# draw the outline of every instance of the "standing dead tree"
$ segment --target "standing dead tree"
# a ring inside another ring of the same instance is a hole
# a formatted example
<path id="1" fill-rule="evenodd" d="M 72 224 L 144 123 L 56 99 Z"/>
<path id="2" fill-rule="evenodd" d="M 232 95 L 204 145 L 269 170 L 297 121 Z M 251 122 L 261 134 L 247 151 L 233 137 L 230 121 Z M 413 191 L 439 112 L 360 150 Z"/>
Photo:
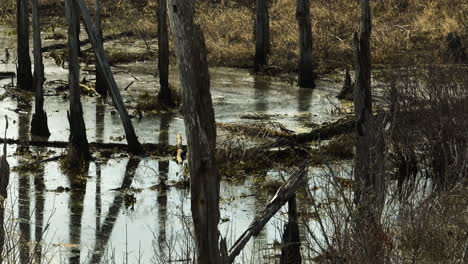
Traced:
<path id="1" fill-rule="evenodd" d="M 298 24 L 299 30 L 299 39 L 300 55 L 298 69 L 298 86 L 305 88 L 315 88 L 314 75 L 313 69 L 312 46 L 312 31 L 310 15 L 310 0 L 296 0 L 296 16 Z"/>
<path id="2" fill-rule="evenodd" d="M 31 123 L 31 134 L 46 137 L 50 136 L 47 121 L 47 115 L 44 109 L 44 97 L 43 93 L 44 75 L 44 68 L 41 47 L 41 36 L 40 21 L 38 9 L 38 0 L 33 0 L 32 12 L 33 16 L 33 34 L 34 56 L 34 79 L 33 84 L 35 92 L 35 112 L 33 115 Z"/>
<path id="3" fill-rule="evenodd" d="M 95 3 L 95 13 L 94 13 L 96 32 L 97 30 L 98 38 L 103 42 L 102 23 L 101 19 L 102 1 L 100 0 L 96 0 Z M 97 65 L 96 67 L 96 81 L 95 88 L 98 93 L 102 96 L 107 96 L 107 94 L 108 88 L 104 79 L 101 72 L 99 70 Z"/>
<path id="4" fill-rule="evenodd" d="M 255 31 L 255 41 L 256 45 L 255 54 L 255 63 L 254 68 L 256 72 L 261 71 L 267 64 L 268 57 L 271 51 L 269 19 L 268 0 L 256 0 L 256 8 Z"/>
<path id="5" fill-rule="evenodd" d="M 173 106 L 172 95 L 169 86 L 169 82 L 168 78 L 169 72 L 169 40 L 168 36 L 167 13 L 167 0 L 159 0 L 158 11 L 158 67 L 159 75 L 160 91 L 158 95 L 158 101 L 163 105 L 167 107 Z"/>
<path id="6" fill-rule="evenodd" d="M 353 43 L 355 55 L 356 84 L 354 93 L 356 128 L 356 150 L 354 170 L 354 175 L 356 182 L 355 198 L 358 206 L 357 232 L 362 233 L 365 238 L 364 241 L 370 241 L 365 247 L 366 256 L 378 263 L 383 263 L 383 249 L 381 244 L 374 239 L 381 230 L 380 221 L 380 217 L 385 197 L 384 160 L 384 141 L 383 136 L 382 121 L 373 115 L 372 110 L 371 77 L 371 51 L 370 40 L 372 27 L 371 24 L 371 12 L 369 0 L 361 0 L 361 25 L 360 34 L 354 33 Z"/>
<path id="7" fill-rule="evenodd" d="M 194 227 L 194 232 L 196 255 L 195 263 L 206 264 L 224 263 L 219 247 L 220 237 L 218 226 L 220 218 L 219 204 L 220 178 L 215 159 L 216 133 L 215 119 L 210 90 L 210 79 L 208 70 L 207 53 L 203 35 L 199 26 L 194 21 L 194 1 L 178 0 L 168 0 L 172 31 L 176 45 L 176 54 L 182 88 L 182 103 L 188 149 L 188 161 L 190 173 L 191 199 L 191 209 Z"/>
<path id="8" fill-rule="evenodd" d="M 24 90 L 33 91 L 33 80 L 31 68 L 31 61 L 29 53 L 29 34 L 28 1 L 30 0 L 17 0 L 17 53 L 18 57 L 17 76 L 17 87 Z"/>
<path id="9" fill-rule="evenodd" d="M 10 171 L 10 167 L 8 162 L 6 158 L 7 158 L 7 145 L 5 139 L 3 149 L 3 154 L 0 158 L 0 257 L 2 256 L 4 241 L 5 241 L 4 218 L 4 202 L 7 197 L 7 189 L 9 182 Z M 4 138 L 6 139 L 6 132 L 8 128 L 8 119 L 5 115 L 6 125 L 5 130 L 5 134 Z"/>
<path id="10" fill-rule="evenodd" d="M 69 98 L 70 102 L 70 110 L 68 114 L 68 118 L 70 125 L 70 143 L 68 157 L 69 166 L 74 167 L 80 167 L 83 161 L 89 161 L 91 158 L 89 147 L 86 135 L 86 130 L 83 115 L 82 107 L 80 99 L 79 72 L 78 49 L 79 41 L 76 37 L 76 16 L 78 16 L 77 10 L 78 10 L 75 0 L 65 0 L 65 9 L 68 25 L 69 65 L 69 80 L 70 94 Z"/>
<path id="11" fill-rule="evenodd" d="M 136 154 L 140 154 L 143 150 L 141 145 L 137 137 L 126 108 L 123 102 L 122 98 L 106 56 L 102 41 L 99 37 L 91 18 L 90 14 L 85 2 L 82 0 L 72 0 L 78 4 L 84 23 L 85 27 L 96 57 L 98 70 L 101 72 L 111 95 L 113 103 L 119 114 L 125 131 L 129 152 Z"/>

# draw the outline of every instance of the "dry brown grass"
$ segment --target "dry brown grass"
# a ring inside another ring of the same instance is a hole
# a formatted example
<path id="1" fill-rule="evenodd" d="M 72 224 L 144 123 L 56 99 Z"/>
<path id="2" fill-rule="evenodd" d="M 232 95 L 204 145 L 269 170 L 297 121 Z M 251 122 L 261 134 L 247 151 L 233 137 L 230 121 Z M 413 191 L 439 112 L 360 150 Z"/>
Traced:
<path id="1" fill-rule="evenodd" d="M 461 36 L 464 47 L 468 46 L 468 2 L 464 0 L 381 0 L 371 1 L 373 14 L 373 32 L 372 36 L 373 62 L 378 65 L 396 65 L 405 64 L 414 58 L 425 58 L 429 62 L 439 57 L 440 51 L 445 45 L 445 38 L 449 32 L 456 32 Z M 254 52 L 253 30 L 254 16 L 254 1 L 236 0 L 227 0 L 225 5 L 208 1 L 198 1 L 197 18 L 203 29 L 208 50 L 210 66 L 252 67 Z M 311 0 L 311 9 L 313 33 L 313 50 L 318 70 L 322 72 L 350 67 L 352 63 L 352 55 L 351 34 L 358 30 L 359 2 L 347 0 Z M 281 68 L 288 72 L 295 72 L 299 51 L 297 45 L 297 25 L 295 17 L 295 1 L 285 0 L 271 0 L 270 20 L 272 47 L 272 54 L 270 58 L 270 64 Z M 130 1 L 114 1 L 104 0 L 104 30 L 106 34 L 125 32 L 135 32 L 136 37 L 144 39 L 155 38 L 157 33 L 157 21 L 156 17 L 157 1 L 148 0 L 148 5 L 136 8 Z M 14 22 L 14 0 L 5 0 L 6 4 L 0 7 L 0 13 L 5 21 Z M 53 5 L 58 0 L 42 0 L 43 4 Z M 89 1 L 91 8 L 94 1 Z"/>

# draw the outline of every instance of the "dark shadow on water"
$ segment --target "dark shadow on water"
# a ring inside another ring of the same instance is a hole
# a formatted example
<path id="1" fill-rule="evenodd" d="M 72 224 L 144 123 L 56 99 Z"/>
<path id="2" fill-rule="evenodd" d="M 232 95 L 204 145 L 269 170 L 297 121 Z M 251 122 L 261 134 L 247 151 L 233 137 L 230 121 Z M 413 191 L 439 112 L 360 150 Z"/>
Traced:
<path id="1" fill-rule="evenodd" d="M 297 98 L 298 102 L 298 112 L 309 112 L 311 107 L 311 103 L 314 90 L 313 89 L 301 88 L 297 88 L 298 90 L 298 94 Z"/>
<path id="2" fill-rule="evenodd" d="M 83 212 L 84 204 L 84 200 L 86 193 L 86 184 L 87 182 L 86 177 L 88 173 L 89 168 L 89 164 L 87 164 L 82 175 L 69 175 L 70 187 L 70 196 L 69 201 L 70 215 L 69 230 L 70 244 L 73 244 L 69 260 L 69 264 L 80 264 L 80 259 L 81 251 L 79 246 L 81 242 L 81 227 Z"/>
<path id="3" fill-rule="evenodd" d="M 108 245 L 109 240 L 111 236 L 116 221 L 119 215 L 121 209 L 124 203 L 124 194 L 120 191 L 115 191 L 114 199 L 110 206 L 107 214 L 100 229 L 96 230 L 96 234 L 95 239 L 96 243 L 92 255 L 90 263 L 100 263 L 103 255 Z M 125 190 L 130 188 L 132 184 L 135 174 L 141 160 L 140 158 L 136 157 L 131 157 L 127 163 L 126 168 L 125 175 L 120 186 L 120 190 Z"/>

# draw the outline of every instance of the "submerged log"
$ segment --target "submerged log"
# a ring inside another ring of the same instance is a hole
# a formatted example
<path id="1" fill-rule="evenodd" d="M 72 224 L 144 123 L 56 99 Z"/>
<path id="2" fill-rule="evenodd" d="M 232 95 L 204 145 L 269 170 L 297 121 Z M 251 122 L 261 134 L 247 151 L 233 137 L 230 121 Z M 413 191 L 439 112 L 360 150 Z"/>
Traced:
<path id="1" fill-rule="evenodd" d="M 245 232 L 239 237 L 230 249 L 229 252 L 227 263 L 233 263 L 235 259 L 246 245 L 250 238 L 258 235 L 261 230 L 283 205 L 291 199 L 295 194 L 299 187 L 303 186 L 307 173 L 307 166 L 304 164 L 280 187 L 275 195 L 263 211 L 261 215 L 257 217 L 249 226 Z"/>
<path id="2" fill-rule="evenodd" d="M 17 75 L 13 72 L 0 72 L 0 80 L 2 79 L 6 79 L 15 77 Z"/>

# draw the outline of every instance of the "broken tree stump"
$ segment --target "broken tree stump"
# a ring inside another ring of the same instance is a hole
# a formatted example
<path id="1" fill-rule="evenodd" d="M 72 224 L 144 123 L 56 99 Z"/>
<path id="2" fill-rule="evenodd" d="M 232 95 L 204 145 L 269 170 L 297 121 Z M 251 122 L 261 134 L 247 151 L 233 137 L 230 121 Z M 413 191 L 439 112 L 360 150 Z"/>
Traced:
<path id="1" fill-rule="evenodd" d="M 288 200 L 288 221 L 285 225 L 281 250 L 280 264 L 301 264 L 302 262 L 300 247 L 300 241 L 298 220 L 297 205 L 296 198 L 295 194 Z"/>

